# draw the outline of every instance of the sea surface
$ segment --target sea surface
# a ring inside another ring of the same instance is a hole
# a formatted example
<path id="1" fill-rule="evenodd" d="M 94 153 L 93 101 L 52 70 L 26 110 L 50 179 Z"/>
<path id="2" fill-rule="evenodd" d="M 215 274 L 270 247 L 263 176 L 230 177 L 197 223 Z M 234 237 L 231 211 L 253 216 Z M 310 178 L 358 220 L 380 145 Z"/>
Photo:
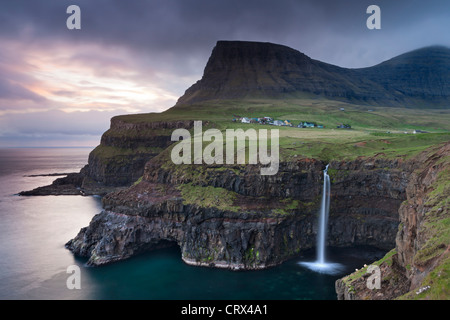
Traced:
<path id="1" fill-rule="evenodd" d="M 309 250 L 277 267 L 258 271 L 235 271 L 189 266 L 182 262 L 179 248 L 170 248 L 146 253 L 122 262 L 94 268 L 85 266 L 86 259 L 75 257 L 63 245 L 75 236 L 81 228 L 87 226 L 94 215 L 101 211 L 101 198 L 94 196 L 35 196 L 27 197 L 17 196 L 18 192 L 49 184 L 57 177 L 31 176 L 44 174 L 77 172 L 87 163 L 89 148 L 14 148 L 0 150 L 0 299 L 45 300 L 79 299 L 83 300 L 116 299 L 195 300 L 199 299 L 234 300 L 336 300 L 334 284 L 337 279 L 350 272 L 383 256 L 385 252 L 369 247 L 363 247 L 342 249 L 328 247 L 326 259 L 341 266 L 334 274 L 319 273 L 305 267 L 302 262 L 315 260 L 315 250 Z M 80 267 L 81 289 L 69 289 L 66 282 L 73 274 L 68 272 L 73 264 Z"/>

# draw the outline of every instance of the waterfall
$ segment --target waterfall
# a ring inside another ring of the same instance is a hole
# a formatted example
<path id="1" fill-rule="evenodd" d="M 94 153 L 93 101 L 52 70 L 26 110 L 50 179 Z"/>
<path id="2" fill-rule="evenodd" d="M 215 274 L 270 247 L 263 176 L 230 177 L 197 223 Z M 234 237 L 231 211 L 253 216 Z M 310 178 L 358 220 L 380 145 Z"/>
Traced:
<path id="1" fill-rule="evenodd" d="M 317 245 L 317 263 L 325 264 L 326 233 L 327 235 L 328 220 L 330 204 L 330 179 L 328 173 L 328 164 L 324 171 L 324 177 L 322 197 L 320 211 L 318 228 Z"/>
<path id="2" fill-rule="evenodd" d="M 299 262 L 299 264 L 304 266 L 310 269 L 321 273 L 336 274 L 341 272 L 343 266 L 338 263 L 332 263 L 326 262 L 325 254 L 326 252 L 326 244 L 328 223 L 328 219 L 330 207 L 330 193 L 331 187 L 330 178 L 328 174 L 328 169 L 329 165 L 328 164 L 323 172 L 324 174 L 324 179 L 322 193 L 322 197 L 320 209 L 319 213 L 318 226 L 317 240 L 316 251 L 316 261 L 312 262 Z"/>

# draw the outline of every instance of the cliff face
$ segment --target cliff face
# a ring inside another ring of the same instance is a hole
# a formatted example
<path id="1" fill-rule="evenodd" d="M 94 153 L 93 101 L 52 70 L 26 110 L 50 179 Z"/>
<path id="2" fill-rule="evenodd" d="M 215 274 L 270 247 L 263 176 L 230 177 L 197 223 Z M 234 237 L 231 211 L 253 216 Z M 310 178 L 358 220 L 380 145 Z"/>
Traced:
<path id="1" fill-rule="evenodd" d="M 392 248 L 398 225 L 398 209 L 406 197 L 405 190 L 409 182 L 410 174 L 416 165 L 414 161 L 403 161 L 399 159 L 390 160 L 377 157 L 373 158 L 360 158 L 353 161 L 331 162 L 329 172 L 332 185 L 330 212 L 330 220 L 335 222 L 330 224 L 329 243 L 335 245 L 369 244 L 388 249 Z"/>
<path id="2" fill-rule="evenodd" d="M 404 54 L 373 67 L 357 69 L 342 68 L 312 59 L 300 52 L 285 46 L 269 43 L 237 41 L 218 41 L 204 70 L 203 78 L 189 88 L 179 100 L 177 105 L 190 104 L 202 101 L 218 99 L 269 98 L 318 97 L 354 103 L 389 106 L 432 107 L 448 107 L 450 96 L 450 49 L 443 47 L 429 47 Z"/>
<path id="3" fill-rule="evenodd" d="M 185 205 L 180 197 L 175 196 L 164 200 L 151 199 L 149 194 L 162 186 L 142 182 L 140 187 L 146 190 L 136 196 L 133 189 L 113 196 L 105 201 L 105 210 L 94 218 L 89 226 L 81 230 L 79 235 L 68 243 L 67 247 L 77 254 L 89 257 L 89 265 L 100 265 L 127 258 L 141 252 L 158 248 L 162 245 L 176 244 L 181 248 L 183 260 L 188 264 L 237 269 L 255 269 L 267 267 L 282 262 L 300 248 L 309 244 L 313 235 L 310 222 L 301 223 L 302 220 L 309 220 L 308 217 L 279 217 L 263 212 L 246 211 L 237 213 L 215 208 L 200 208 L 194 205 Z M 129 198 L 137 200 L 137 207 L 129 208 L 125 202 Z"/>
<path id="4" fill-rule="evenodd" d="M 336 281 L 336 288 L 339 299 L 389 299 L 398 298 L 413 299 L 417 298 L 426 299 L 448 299 L 448 289 L 449 285 L 448 268 L 450 261 L 450 232 L 448 228 L 448 223 L 450 216 L 448 202 L 450 191 L 450 142 L 438 148 L 423 153 L 416 159 L 417 167 L 411 174 L 406 189 L 406 200 L 400 205 L 399 212 L 400 223 L 396 238 L 396 246 L 387 256 L 375 264 L 379 265 L 381 272 L 381 288 L 376 290 L 369 289 L 366 285 L 368 275 L 363 268 L 360 272 Z"/>
<path id="5" fill-rule="evenodd" d="M 74 239 L 68 242 L 67 247 L 77 254 L 89 257 L 89 265 L 99 265 L 124 259 L 141 252 L 170 244 L 177 245 L 181 248 L 183 260 L 190 264 L 220 267 L 234 269 L 258 269 L 278 264 L 298 254 L 300 250 L 316 246 L 317 221 L 325 163 L 312 159 L 305 159 L 294 162 L 281 163 L 279 173 L 275 176 L 260 176 L 257 166 L 231 166 L 227 167 L 203 166 L 172 166 L 160 155 L 147 163 L 142 182 L 128 189 L 107 195 L 103 200 L 104 211 L 96 216 L 88 227 L 82 229 Z M 404 170 L 411 170 L 411 164 L 370 158 L 345 163 L 337 162 L 331 164 L 332 180 L 332 203 L 329 222 L 329 245 L 346 246 L 358 244 L 371 244 L 387 249 L 394 247 L 398 225 L 398 214 L 395 210 L 405 198 L 405 189 L 409 179 Z M 386 167 L 392 168 L 389 172 Z"/>
<path id="6" fill-rule="evenodd" d="M 440 291 L 439 287 L 448 288 L 448 266 L 450 262 L 450 231 L 448 224 L 450 217 L 449 205 L 450 185 L 450 143 L 430 154 L 423 154 L 420 160 L 422 164 L 421 168 L 413 173 L 407 189 L 407 200 L 401 206 L 399 211 L 401 224 L 396 239 L 397 258 L 398 263 L 403 269 L 410 284 L 408 291 L 413 291 L 412 296 L 416 290 L 428 285 L 433 287 L 427 294 L 433 295 L 433 291 Z M 444 296 L 432 297 L 435 298 L 444 298 Z"/>
<path id="7" fill-rule="evenodd" d="M 81 173 L 86 177 L 81 187 L 86 190 L 104 187 L 113 187 L 128 186 L 138 180 L 143 175 L 145 163 L 150 159 L 157 155 L 172 143 L 171 138 L 172 131 L 177 128 L 189 128 L 193 126 L 193 121 L 141 122 L 126 122 L 117 117 L 112 119 L 110 129 L 103 134 L 100 145 L 90 153 L 88 163 Z"/>

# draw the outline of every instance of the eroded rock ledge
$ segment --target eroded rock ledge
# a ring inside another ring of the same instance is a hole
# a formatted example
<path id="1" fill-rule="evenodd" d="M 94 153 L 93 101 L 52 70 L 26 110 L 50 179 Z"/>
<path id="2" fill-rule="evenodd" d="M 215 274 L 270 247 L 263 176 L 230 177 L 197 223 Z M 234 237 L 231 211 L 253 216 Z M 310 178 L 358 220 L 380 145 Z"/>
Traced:
<path id="1" fill-rule="evenodd" d="M 81 230 L 79 234 L 65 245 L 74 253 L 89 258 L 88 264 L 97 266 L 128 258 L 139 253 L 171 244 L 178 245 L 182 253 L 182 259 L 189 264 L 234 269 L 259 269 L 277 265 L 296 255 L 301 251 L 315 246 L 317 227 L 317 213 L 319 206 L 324 163 L 310 158 L 281 164 L 277 176 L 259 176 L 259 168 L 248 166 L 215 167 L 207 166 L 172 167 L 161 157 L 156 157 L 148 162 L 141 182 L 125 190 L 109 194 L 103 198 L 104 211 L 95 216 L 89 226 Z M 332 201 L 329 223 L 329 244 L 334 246 L 373 245 L 386 249 L 394 247 L 398 224 L 398 208 L 405 199 L 405 188 L 408 183 L 409 172 L 414 168 L 413 163 L 372 158 L 331 163 Z"/>

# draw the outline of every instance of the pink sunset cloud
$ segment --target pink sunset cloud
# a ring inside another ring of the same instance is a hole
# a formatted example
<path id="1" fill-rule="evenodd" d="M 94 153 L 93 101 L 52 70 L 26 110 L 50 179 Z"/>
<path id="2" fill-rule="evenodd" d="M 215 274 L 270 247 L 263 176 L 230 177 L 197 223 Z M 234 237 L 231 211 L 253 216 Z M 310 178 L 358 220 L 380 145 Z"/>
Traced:
<path id="1" fill-rule="evenodd" d="M 62 143 L 64 135 L 71 145 L 97 145 L 99 136 L 109 127 L 109 120 L 113 115 L 142 112 L 160 112 L 174 105 L 178 97 L 160 85 L 161 81 L 150 66 L 142 68 L 139 58 L 124 49 L 106 50 L 102 46 L 94 44 L 83 44 L 76 47 L 61 41 L 50 47 L 2 39 L 6 49 L 0 53 L 0 128 L 0 145 L 12 146 L 1 142 L 12 136 L 15 145 L 19 138 L 27 139 L 29 144 L 34 145 L 37 140 L 45 144 L 43 136 L 47 138 L 48 144 Z M 77 143 L 71 140 L 77 135 L 82 136 Z M 49 139 L 59 134 L 59 140 Z"/>

